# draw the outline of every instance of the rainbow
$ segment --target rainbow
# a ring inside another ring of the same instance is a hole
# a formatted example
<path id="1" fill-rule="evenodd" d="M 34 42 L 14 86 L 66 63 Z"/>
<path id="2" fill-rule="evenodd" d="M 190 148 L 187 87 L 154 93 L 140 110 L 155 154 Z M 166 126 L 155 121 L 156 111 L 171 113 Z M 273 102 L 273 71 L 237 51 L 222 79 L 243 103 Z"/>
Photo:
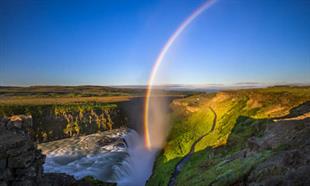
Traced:
<path id="1" fill-rule="evenodd" d="M 185 20 L 176 30 L 170 37 L 161 50 L 154 64 L 148 81 L 145 99 L 144 112 L 144 139 L 145 147 L 150 150 L 152 147 L 149 130 L 149 114 L 150 98 L 152 93 L 152 89 L 156 75 L 161 64 L 165 56 L 172 45 L 175 41 L 180 35 L 191 23 L 194 20 L 202 13 L 213 5 L 217 0 L 208 0 L 198 8 L 188 17 Z"/>

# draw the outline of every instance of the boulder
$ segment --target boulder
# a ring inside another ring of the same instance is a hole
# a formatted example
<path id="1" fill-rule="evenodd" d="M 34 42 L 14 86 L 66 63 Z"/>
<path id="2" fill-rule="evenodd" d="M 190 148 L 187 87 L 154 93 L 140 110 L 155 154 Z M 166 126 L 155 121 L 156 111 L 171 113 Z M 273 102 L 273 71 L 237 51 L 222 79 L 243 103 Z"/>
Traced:
<path id="1" fill-rule="evenodd" d="M 12 116 L 8 118 L 7 127 L 8 129 L 15 128 L 24 129 L 24 130 L 28 129 L 32 127 L 32 116 L 30 115 L 16 115 Z"/>

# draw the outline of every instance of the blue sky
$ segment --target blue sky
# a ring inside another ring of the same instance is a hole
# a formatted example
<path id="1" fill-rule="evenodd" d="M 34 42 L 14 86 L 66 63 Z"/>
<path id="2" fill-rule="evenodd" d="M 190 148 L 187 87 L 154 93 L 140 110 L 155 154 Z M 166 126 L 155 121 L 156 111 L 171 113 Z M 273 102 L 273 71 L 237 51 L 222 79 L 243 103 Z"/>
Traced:
<path id="1" fill-rule="evenodd" d="M 0 85 L 79 85 L 83 84 L 102 85 L 133 85 L 146 84 L 150 72 L 157 55 L 169 37 L 182 22 L 187 17 L 205 1 L 199 0 L 132 0 L 62 1 L 58 0 L 42 1 L 13 1 L 0 1 Z M 310 2 L 306 0 L 285 0 L 281 1 L 275 0 L 219 0 L 214 6 L 206 11 L 193 22 L 182 34 L 170 49 L 158 74 L 157 83 L 172 84 L 232 84 L 242 82 L 277 83 L 310 83 Z"/>

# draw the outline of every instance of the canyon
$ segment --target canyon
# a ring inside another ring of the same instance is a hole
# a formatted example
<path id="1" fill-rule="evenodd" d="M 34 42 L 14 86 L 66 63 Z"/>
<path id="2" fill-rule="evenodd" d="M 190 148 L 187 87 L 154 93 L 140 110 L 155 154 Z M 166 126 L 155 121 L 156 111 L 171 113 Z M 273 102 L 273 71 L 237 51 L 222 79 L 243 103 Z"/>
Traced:
<path id="1" fill-rule="evenodd" d="M 1 185 L 138 185 L 143 185 L 147 178 L 146 185 L 267 185 L 309 185 L 310 181 L 308 177 L 310 158 L 309 136 L 310 132 L 310 87 L 292 87 L 286 86 L 255 89 L 231 90 L 209 93 L 199 93 L 182 97 L 169 97 L 165 106 L 170 108 L 168 113 L 170 118 L 167 129 L 171 128 L 165 144 L 157 151 L 149 152 L 144 148 L 143 131 L 144 97 L 137 97 L 117 102 L 41 105 L 1 105 L 0 140 L 0 167 L 1 171 L 0 180 Z"/>

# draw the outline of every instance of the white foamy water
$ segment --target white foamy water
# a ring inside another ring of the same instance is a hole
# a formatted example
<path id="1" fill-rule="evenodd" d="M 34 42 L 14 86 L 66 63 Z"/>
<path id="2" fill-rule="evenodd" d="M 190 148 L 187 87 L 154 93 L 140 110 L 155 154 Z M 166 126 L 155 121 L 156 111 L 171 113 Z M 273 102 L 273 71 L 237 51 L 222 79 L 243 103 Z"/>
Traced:
<path id="1" fill-rule="evenodd" d="M 129 170 L 127 175 L 122 177 L 118 180 L 118 186 L 141 186 L 145 185 L 146 182 L 150 175 L 151 175 L 152 171 L 153 164 L 157 150 L 147 150 L 144 145 L 144 141 L 142 137 L 139 134 L 132 130 L 125 137 L 125 139 L 128 145 L 128 151 L 127 151 L 129 156 L 127 156 L 124 162 L 126 162 L 128 166 L 124 166 L 124 170 Z"/>
<path id="2" fill-rule="evenodd" d="M 80 179 L 86 176 L 92 176 L 100 180 L 110 182 L 116 182 L 128 172 L 125 159 L 128 157 L 127 149 L 127 145 L 123 138 L 125 137 L 128 132 L 126 129 L 116 129 L 118 130 L 107 131 L 89 135 L 59 140 L 38 145 L 39 147 L 46 156 L 46 161 L 44 165 L 44 172 L 63 173 L 73 175 L 76 179 Z"/>
<path id="3" fill-rule="evenodd" d="M 135 131 L 131 129 L 115 129 L 117 130 L 107 131 L 89 135 L 59 140 L 38 145 L 39 147 L 46 156 L 46 160 L 44 166 L 44 172 L 49 173 L 65 173 L 73 176 L 77 179 L 80 179 L 86 176 L 92 176 L 99 180 L 110 182 L 118 183 L 119 186 L 143 186 L 150 175 L 152 171 L 152 167 L 155 155 L 155 151 L 149 151 L 145 149 L 142 137 Z"/>

